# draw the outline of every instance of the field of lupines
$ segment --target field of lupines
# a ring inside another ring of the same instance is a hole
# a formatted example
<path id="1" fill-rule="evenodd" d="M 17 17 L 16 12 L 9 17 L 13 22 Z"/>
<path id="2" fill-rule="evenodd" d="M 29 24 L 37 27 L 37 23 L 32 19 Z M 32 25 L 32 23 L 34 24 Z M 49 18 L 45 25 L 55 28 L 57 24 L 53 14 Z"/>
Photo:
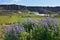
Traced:
<path id="1" fill-rule="evenodd" d="M 47 18 L 48 19 L 36 21 L 34 20 L 29 19 L 31 20 L 25 20 L 22 22 L 16 24 L 12 24 L 11 28 L 5 27 L 5 31 L 4 40 L 60 40 L 60 35 L 59 28 L 60 30 L 59 26 L 60 28 L 60 22 L 58 20 Z"/>

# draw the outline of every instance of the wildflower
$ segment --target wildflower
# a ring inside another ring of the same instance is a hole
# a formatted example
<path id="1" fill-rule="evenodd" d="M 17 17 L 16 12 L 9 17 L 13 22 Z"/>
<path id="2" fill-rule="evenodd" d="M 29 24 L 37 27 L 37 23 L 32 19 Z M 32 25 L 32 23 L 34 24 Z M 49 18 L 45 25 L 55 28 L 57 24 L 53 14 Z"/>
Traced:
<path id="1" fill-rule="evenodd" d="M 7 28 L 6 26 L 6 31 L 9 36 L 13 31 L 13 29 L 11 28 Z"/>
<path id="2" fill-rule="evenodd" d="M 56 26 L 55 25 L 54 30 L 57 37 L 58 34 L 58 27 Z"/>
<path id="3" fill-rule="evenodd" d="M 48 32 L 52 31 L 51 30 L 50 28 L 46 23 L 45 27 Z"/>
<path id="4" fill-rule="evenodd" d="M 19 34 L 24 31 L 24 28 L 23 27 L 19 25 L 15 25 L 16 32 Z"/>

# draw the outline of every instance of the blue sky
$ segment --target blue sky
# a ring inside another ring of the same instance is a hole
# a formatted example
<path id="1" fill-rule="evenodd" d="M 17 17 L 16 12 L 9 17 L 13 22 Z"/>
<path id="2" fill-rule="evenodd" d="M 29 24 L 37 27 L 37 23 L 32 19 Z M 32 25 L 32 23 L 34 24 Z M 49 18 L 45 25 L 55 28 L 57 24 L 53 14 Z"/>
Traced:
<path id="1" fill-rule="evenodd" d="M 33 6 L 60 6 L 60 0 L 0 0 L 0 4 L 16 4 L 20 5 Z"/>

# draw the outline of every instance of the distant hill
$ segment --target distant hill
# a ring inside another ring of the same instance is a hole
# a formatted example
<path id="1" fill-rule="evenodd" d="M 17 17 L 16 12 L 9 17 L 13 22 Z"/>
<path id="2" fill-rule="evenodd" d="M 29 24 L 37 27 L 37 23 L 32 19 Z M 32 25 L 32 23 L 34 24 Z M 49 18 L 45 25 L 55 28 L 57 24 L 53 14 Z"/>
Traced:
<path id="1" fill-rule="evenodd" d="M 31 11 L 36 11 L 40 13 L 53 13 L 51 12 L 56 13 L 60 13 L 60 7 L 43 7 L 39 6 L 41 7 L 35 6 L 31 7 L 33 6 L 28 6 L 27 9 Z"/>
<path id="2" fill-rule="evenodd" d="M 0 10 L 22 10 L 20 11 L 25 10 L 26 10 L 26 6 L 18 5 L 13 4 L 11 5 L 0 5 Z"/>
<path id="3" fill-rule="evenodd" d="M 15 11 L 13 10 L 18 11 L 19 11 L 23 12 L 27 10 L 30 11 L 38 12 L 42 14 L 49 13 L 49 14 L 52 13 L 59 13 L 60 15 L 60 7 L 56 6 L 58 7 L 48 7 L 36 6 L 28 6 L 18 5 L 12 4 L 10 5 L 0 5 L 0 10 L 8 10 Z"/>

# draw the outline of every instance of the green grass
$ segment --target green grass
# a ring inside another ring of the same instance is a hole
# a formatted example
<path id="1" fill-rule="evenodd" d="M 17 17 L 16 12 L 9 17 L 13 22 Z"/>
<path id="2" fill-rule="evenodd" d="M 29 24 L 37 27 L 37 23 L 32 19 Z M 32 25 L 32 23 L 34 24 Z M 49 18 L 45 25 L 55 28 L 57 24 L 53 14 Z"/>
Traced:
<path id="1" fill-rule="evenodd" d="M 0 24 L 4 24 L 15 23 L 22 22 L 20 21 L 31 19 L 36 20 L 45 19 L 47 17 L 44 17 L 32 14 L 27 13 L 15 14 L 15 13 L 11 16 L 0 16 Z M 60 18 L 53 18 L 56 19 L 60 20 Z"/>

